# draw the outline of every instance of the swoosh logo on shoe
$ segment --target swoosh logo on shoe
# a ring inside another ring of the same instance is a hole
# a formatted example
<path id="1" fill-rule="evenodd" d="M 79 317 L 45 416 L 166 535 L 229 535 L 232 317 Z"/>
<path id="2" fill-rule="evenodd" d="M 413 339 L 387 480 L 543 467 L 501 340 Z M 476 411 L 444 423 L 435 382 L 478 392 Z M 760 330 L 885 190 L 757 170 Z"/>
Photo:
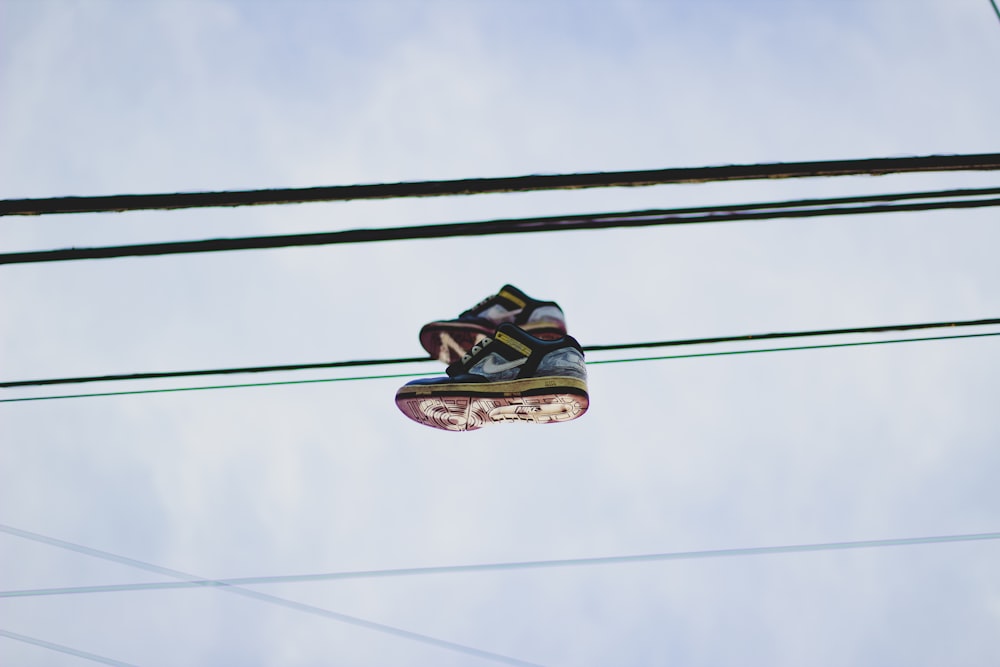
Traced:
<path id="1" fill-rule="evenodd" d="M 495 362 L 492 356 L 484 360 L 482 368 L 485 373 L 492 374 L 498 373 L 518 367 L 527 362 L 527 357 L 523 357 L 506 363 L 498 364 Z"/>

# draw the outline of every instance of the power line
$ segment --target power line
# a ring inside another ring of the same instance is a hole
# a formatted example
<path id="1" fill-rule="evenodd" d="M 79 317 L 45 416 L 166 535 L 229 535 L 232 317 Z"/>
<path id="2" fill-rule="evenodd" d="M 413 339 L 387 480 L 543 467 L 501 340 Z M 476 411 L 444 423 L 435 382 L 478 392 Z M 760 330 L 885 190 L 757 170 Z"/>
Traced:
<path id="1" fill-rule="evenodd" d="M 157 379 L 249 373 L 261 373 L 388 365 L 395 365 L 433 361 L 430 357 L 416 357 L 358 360 L 312 363 L 163 372 L 148 372 L 125 374 L 8 381 L 0 382 L 0 388 L 8 388 L 117 381 Z M 647 342 L 583 346 L 585 352 L 624 350 L 631 349 L 686 346 L 724 343 L 856 334 L 896 332 L 946 328 L 974 327 L 1000 324 L 1000 318 L 926 323 L 885 325 L 834 329 L 781 332 Z"/>
<path id="2" fill-rule="evenodd" d="M 994 11 L 999 19 L 1000 19 L 1000 8 L 997 4 L 995 0 L 989 0 L 992 6 Z"/>
<path id="3" fill-rule="evenodd" d="M 589 365 L 668 360 L 764 353 L 828 349 L 891 344 L 945 340 L 951 340 L 1000 336 L 1000 332 L 990 333 L 942 336 L 901 339 L 866 341 L 847 343 L 836 343 L 817 345 L 757 349 L 677 355 L 632 358 L 590 361 Z"/>
<path id="4" fill-rule="evenodd" d="M 233 368 L 164 372 L 152 372 L 112 375 L 15 381 L 0 383 L 0 388 L 5 388 L 99 382 L 174 378 L 219 375 L 243 373 L 261 373 L 355 367 L 363 366 L 392 365 L 433 361 L 429 356 L 407 358 L 356 360 L 346 361 Z"/>
<path id="5" fill-rule="evenodd" d="M 220 583 L 219 590 L 268 603 L 327 618 L 348 624 L 418 642 L 446 650 L 519 667 L 539 667 L 537 664 L 418 633 L 340 613 L 252 590 Z M 0 524 L 0 532 L 108 561 L 186 581 L 201 581 L 202 577 L 63 540 Z"/>
<path id="6" fill-rule="evenodd" d="M 168 388 L 122 391 L 73 394 L 63 395 L 40 396 L 0 399 L 0 403 L 26 402 L 35 401 L 133 395 L 171 393 L 193 391 L 262 387 L 355 381 L 418 377 L 425 377 L 433 373 L 418 373 L 394 374 L 313 379 L 220 385 L 173 387 Z"/>
<path id="7" fill-rule="evenodd" d="M 588 352 L 663 347 L 687 346 L 736 342 L 829 336 L 856 334 L 879 333 L 923 330 L 939 328 L 958 328 L 995 325 L 1000 324 L 1000 318 L 924 323 L 866 326 L 862 327 L 784 332 L 778 332 L 732 336 L 638 343 L 587 346 L 583 349 Z"/>
<path id="8" fill-rule="evenodd" d="M 210 390 L 308 384 L 416 377 L 425 377 L 433 373 L 395 374 L 300 380 L 187 387 L 176 387 L 156 389 L 41 396 L 0 399 L 0 403 L 26 402 L 48 400 L 169 393 Z M 586 362 L 588 365 L 698 358 L 774 352 L 782 352 L 840 348 L 901 343 L 988 337 L 1000 336 L 1000 332 L 989 333 L 915 338 L 804 346 L 742 350 L 706 353 L 592 361 Z"/>
<path id="9" fill-rule="evenodd" d="M 357 579 L 540 569 L 604 565 L 614 565 L 685 560 L 851 550 L 964 542 L 1000 540 L 1000 532 L 982 533 L 801 544 L 655 553 L 631 555 L 575 558 L 419 567 L 288 575 L 257 576 L 219 579 L 192 580 L 173 582 L 153 582 L 1 591 L 0 598 L 52 596 L 138 591 L 297 583 Z"/>
<path id="10" fill-rule="evenodd" d="M 310 233 L 180 241 L 128 245 L 29 251 L 0 254 L 0 265 L 199 253 L 393 241 L 561 231 L 572 231 L 797 218 L 804 218 L 989 207 L 1000 205 L 1000 198 L 956 199 L 956 192 L 978 196 L 1000 193 L 998 188 L 974 190 L 925 192 L 753 204 L 556 216 L 423 225 Z M 920 201 L 843 206 L 839 203 L 878 202 L 932 198 L 950 197 L 942 201 Z"/>
<path id="11" fill-rule="evenodd" d="M 62 645 L 0 629 L 0 636 L 10 639 L 33 645 L 80 658 L 116 667 L 136 667 L 135 665 L 108 658 Z"/>
<path id="12" fill-rule="evenodd" d="M 675 168 L 666 169 L 525 176 L 338 186 L 230 191 L 11 199 L 0 201 L 0 216 L 106 212 L 301 203 L 309 202 L 483 194 L 552 190 L 710 182 L 742 180 L 831 176 L 878 175 L 905 173 L 1000 169 L 1000 154 L 966 154 L 911 157 L 861 159 Z"/>

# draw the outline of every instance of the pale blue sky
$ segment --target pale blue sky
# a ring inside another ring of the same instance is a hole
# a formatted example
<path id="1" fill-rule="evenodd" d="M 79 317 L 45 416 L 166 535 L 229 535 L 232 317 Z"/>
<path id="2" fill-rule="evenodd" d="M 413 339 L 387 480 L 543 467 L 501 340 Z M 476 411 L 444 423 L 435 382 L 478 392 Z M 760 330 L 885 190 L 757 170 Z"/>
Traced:
<path id="1" fill-rule="evenodd" d="M 999 24 L 986 0 L 834 2 L 297 2 L 0 0 L 0 196 L 13 197 L 291 186 L 1000 150 Z M 977 340 L 590 367 L 591 412 L 553 428 L 507 425 L 466 434 L 443 433 L 408 422 L 392 404 L 397 380 L 11 404 L 0 406 L 0 522 L 179 570 L 220 577 L 610 555 L 998 531 L 997 343 Z M 465 239 L 1 267 L 0 368 L 3 379 L 413 356 L 422 323 L 456 314 L 508 282 L 564 306 L 571 331 L 584 345 L 785 330 L 998 317 L 997 213 L 986 210 Z M 999 544 L 975 543 L 852 552 L 258 587 L 268 593 L 543 665 L 990 665 L 1000 651 Z M 0 628 L 135 664 L 478 665 L 490 662 L 214 591 L 179 591 L 0 600 Z M 335 229 L 998 184 L 994 174 L 952 174 L 758 183 L 2 220 L 3 250 Z M 155 576 L 0 534 L 0 590 L 154 580 Z M 82 661 L 0 637 L 0 663 L 74 666 Z"/>

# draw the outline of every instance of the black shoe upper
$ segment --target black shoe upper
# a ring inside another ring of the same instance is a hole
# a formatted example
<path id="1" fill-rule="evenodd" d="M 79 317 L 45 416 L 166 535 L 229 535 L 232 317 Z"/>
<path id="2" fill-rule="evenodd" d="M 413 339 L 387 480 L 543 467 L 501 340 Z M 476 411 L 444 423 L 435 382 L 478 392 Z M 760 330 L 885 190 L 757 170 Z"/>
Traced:
<path id="1" fill-rule="evenodd" d="M 471 372 L 487 355 L 495 354 L 508 362 L 515 362 L 524 358 L 523 363 L 516 365 L 517 373 L 515 377 L 505 379 L 520 379 L 533 377 L 542 359 L 551 352 L 564 348 L 571 347 L 583 354 L 582 348 L 576 339 L 568 335 L 556 340 L 544 340 L 534 337 L 513 324 L 504 323 L 497 328 L 494 336 L 486 339 L 478 344 L 461 360 L 447 367 L 447 377 L 426 378 L 410 381 L 407 385 L 424 385 L 454 383 L 484 383 L 498 380 L 482 374 Z"/>
<path id="2" fill-rule="evenodd" d="M 474 320 L 480 323 L 490 324 L 490 321 L 478 315 L 485 310 L 497 304 L 509 311 L 515 311 L 520 310 L 514 318 L 514 324 L 522 324 L 527 321 L 533 311 L 541 306 L 551 306 L 559 308 L 557 303 L 550 301 L 539 301 L 529 296 L 513 285 L 506 284 L 496 294 L 486 298 L 476 305 L 462 313 L 458 319 L 469 320 Z"/>

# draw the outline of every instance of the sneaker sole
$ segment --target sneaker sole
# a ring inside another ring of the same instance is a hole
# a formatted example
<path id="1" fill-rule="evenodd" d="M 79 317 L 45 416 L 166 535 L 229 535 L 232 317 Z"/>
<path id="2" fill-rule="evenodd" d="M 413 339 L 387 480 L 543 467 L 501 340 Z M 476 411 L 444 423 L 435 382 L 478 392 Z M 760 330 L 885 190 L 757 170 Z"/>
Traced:
<path id="1" fill-rule="evenodd" d="M 539 377 L 505 382 L 431 385 L 407 385 L 397 391 L 395 402 L 403 414 L 421 424 L 449 431 L 472 431 L 491 424 L 517 421 L 541 424 L 565 422 L 577 418 L 586 412 L 590 404 L 585 381 L 569 377 Z"/>
<path id="2" fill-rule="evenodd" d="M 458 321 L 440 321 L 430 323 L 424 326 L 420 333 L 420 343 L 431 357 L 449 365 L 460 360 L 464 354 L 483 339 L 494 334 L 495 330 L 478 324 Z M 535 324 L 527 324 L 520 326 L 524 331 L 542 340 L 555 340 L 567 334 L 565 330 L 546 322 Z"/>

